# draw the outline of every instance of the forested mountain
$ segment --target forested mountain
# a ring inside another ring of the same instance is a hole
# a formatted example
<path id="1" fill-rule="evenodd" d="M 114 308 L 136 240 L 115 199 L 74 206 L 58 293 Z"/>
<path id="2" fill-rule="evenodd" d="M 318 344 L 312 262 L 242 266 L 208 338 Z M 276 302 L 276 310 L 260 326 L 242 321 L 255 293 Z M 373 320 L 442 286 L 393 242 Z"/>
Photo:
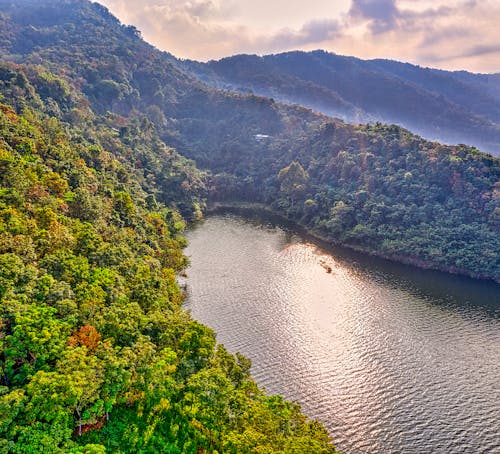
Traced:
<path id="1" fill-rule="evenodd" d="M 0 26 L 5 32 L 0 43 L 0 55 L 3 59 L 20 63 L 42 64 L 54 72 L 63 75 L 69 84 L 82 91 L 97 113 L 110 111 L 126 116 L 140 112 L 146 114 L 161 131 L 163 136 L 187 155 L 197 139 L 210 142 L 198 145 L 210 149 L 218 146 L 221 140 L 251 136 L 258 133 L 275 134 L 284 129 L 282 116 L 292 115 L 301 120 L 313 121 L 320 118 L 305 109 L 278 105 L 265 97 L 218 91 L 201 82 L 181 67 L 176 59 L 169 54 L 159 51 L 143 41 L 135 28 L 123 25 L 101 5 L 84 0 L 22 0 L 15 2 L 0 0 Z"/>
<path id="2" fill-rule="evenodd" d="M 222 346 L 216 346 L 214 332 L 190 318 L 181 308 L 183 296 L 175 280 L 187 263 L 182 251 L 185 241 L 180 235 L 185 224 L 177 208 L 194 217 L 199 214 L 204 192 L 204 176 L 188 161 L 162 143 L 149 119 L 128 119 L 112 114 L 96 116 L 80 94 L 69 88 L 65 81 L 40 68 L 0 64 L 0 211 L 0 451 L 16 453 L 49 453 L 158 452 L 183 453 L 216 452 L 303 452 L 334 453 L 334 449 L 322 425 L 307 421 L 297 405 L 262 394 L 249 375 L 250 362 L 242 356 L 230 356 Z"/>
<path id="3" fill-rule="evenodd" d="M 197 73 L 199 77 L 215 86 L 243 92 L 252 92 L 288 102 L 296 103 L 351 122 L 377 121 L 398 124 L 430 139 L 454 144 L 461 143 L 472 145 L 495 155 L 500 155 L 500 74 L 493 75 L 443 71 L 387 60 L 365 60 L 328 53 L 323 51 L 305 52 L 298 51 L 260 57 L 253 55 L 240 55 L 206 63 L 184 62 L 185 67 Z"/>
<path id="4" fill-rule="evenodd" d="M 428 142 L 395 125 L 350 125 L 299 106 L 286 105 L 262 96 L 215 89 L 201 80 L 174 57 L 145 43 L 136 28 L 122 25 L 104 6 L 84 0 L 0 0 L 0 253 L 0 451 L 7 452 L 132 452 L 329 453 L 335 450 L 321 425 L 306 420 L 296 405 L 265 395 L 249 377 L 249 362 L 216 346 L 214 334 L 181 311 L 182 295 L 174 277 L 186 267 L 181 232 L 186 222 L 201 217 L 206 199 L 258 201 L 332 241 L 398 260 L 478 277 L 500 280 L 500 161 L 473 148 Z"/>
<path id="5" fill-rule="evenodd" d="M 213 179 L 212 196 L 222 200 L 231 200 L 236 193 L 250 200 L 261 200 L 277 211 L 307 227 L 329 241 L 425 268 L 434 268 L 478 277 L 500 279 L 500 160 L 464 146 L 445 146 L 426 141 L 396 126 L 373 125 L 353 126 L 331 121 L 313 128 L 305 134 L 294 135 L 292 141 L 281 139 L 256 143 L 242 160 L 225 153 L 219 155 L 217 172 Z"/>
<path id="6" fill-rule="evenodd" d="M 431 267 L 482 277 L 500 278 L 499 233 L 498 160 L 464 146 L 448 147 L 423 140 L 395 126 L 388 127 L 378 124 L 368 127 L 350 125 L 318 114 L 299 106 L 284 105 L 265 97 L 214 89 L 198 79 L 170 54 L 159 51 L 143 41 L 135 28 L 123 25 L 101 5 L 83 0 L 22 0 L 15 2 L 0 0 L 3 35 L 0 50 L 4 59 L 26 64 L 39 64 L 62 76 L 68 85 L 83 93 L 82 103 L 86 102 L 98 113 L 112 112 L 125 118 L 147 117 L 164 141 L 183 155 L 196 161 L 198 167 L 222 175 L 209 187 L 220 195 L 226 191 L 222 180 L 242 190 L 231 193 L 268 203 L 277 209 L 283 193 L 278 191 L 278 172 L 297 159 L 310 176 L 305 194 L 318 205 L 318 212 L 306 223 L 321 227 L 322 233 L 333 240 L 378 254 Z M 356 215 L 340 233 L 333 223 L 335 207 L 340 203 L 348 204 Z M 391 72 L 403 74 L 405 65 L 374 61 L 372 65 L 388 68 L 395 65 Z M 494 102 L 478 107 L 482 98 L 478 97 L 475 109 L 498 116 Z M 488 85 L 481 77 L 458 73 L 462 79 L 475 78 L 477 86 L 487 86 L 495 94 L 494 83 Z M 423 86 L 439 85 L 437 73 L 418 82 Z M 300 222 L 306 222 L 300 210 L 295 213 L 286 208 L 280 211 Z M 377 234 L 349 236 L 348 229 L 359 231 L 368 226 Z M 424 108 L 419 97 L 406 104 L 407 110 Z M 51 104 L 58 104 L 59 90 L 46 94 Z M 364 195 L 355 205 L 349 199 L 362 190 Z M 353 86 L 353 91 L 367 89 L 363 82 Z M 419 247 L 415 247 L 414 229 L 418 229 Z M 302 53 L 290 53 L 279 58 L 299 57 Z M 329 131 L 328 140 L 320 140 L 322 131 Z M 336 59 L 329 54 L 320 53 L 321 59 Z M 416 69 L 408 68 L 415 80 Z M 294 211 L 300 205 L 298 200 L 293 202 Z M 410 181 L 408 174 L 420 176 Z M 54 106 L 53 115 L 61 117 Z"/>

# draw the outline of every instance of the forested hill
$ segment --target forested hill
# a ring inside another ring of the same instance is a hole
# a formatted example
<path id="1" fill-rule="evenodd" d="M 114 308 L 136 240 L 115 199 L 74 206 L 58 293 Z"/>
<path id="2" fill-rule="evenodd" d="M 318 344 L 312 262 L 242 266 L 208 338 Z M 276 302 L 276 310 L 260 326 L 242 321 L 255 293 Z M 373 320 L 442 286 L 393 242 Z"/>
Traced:
<path id="1" fill-rule="evenodd" d="M 258 201 L 333 241 L 394 259 L 478 277 L 500 280 L 500 160 L 465 146 L 449 147 L 424 140 L 394 125 L 353 126 L 300 107 L 283 105 L 265 97 L 214 89 L 188 72 L 171 54 L 161 52 L 144 42 L 135 28 L 123 25 L 102 6 L 85 0 L 0 0 L 0 323 L 0 451 L 11 453 L 105 452 L 334 453 L 334 448 L 322 425 L 307 420 L 296 405 L 262 393 L 249 375 L 249 360 L 216 346 L 214 333 L 190 318 L 181 308 L 182 294 L 174 278 L 186 267 L 181 233 L 186 221 L 201 217 L 206 199 Z"/>
<path id="2" fill-rule="evenodd" d="M 181 67 L 176 59 L 169 54 L 159 51 L 143 41 L 135 28 L 123 25 L 101 5 L 84 0 L 22 0 L 18 1 L 0 0 L 0 27 L 3 31 L 0 40 L 0 55 L 4 60 L 22 63 L 41 64 L 53 72 L 64 76 L 70 85 L 83 92 L 97 113 L 110 111 L 126 116 L 144 113 L 159 129 L 164 137 L 183 154 L 189 154 L 194 146 L 208 150 L 239 141 L 239 137 L 250 137 L 255 134 L 275 134 L 284 130 L 283 115 L 297 118 L 296 127 L 305 121 L 314 121 L 321 118 L 306 109 L 281 106 L 264 97 L 238 94 L 216 90 L 201 82 Z"/>
<path id="3" fill-rule="evenodd" d="M 321 424 L 307 421 L 297 405 L 264 395 L 249 375 L 250 362 L 242 356 L 231 356 L 216 343 L 213 331 L 195 321 L 180 308 L 183 298 L 175 277 L 186 266 L 181 233 L 185 224 L 178 208 L 195 217 L 200 211 L 204 189 L 204 176 L 189 162 L 164 144 L 147 118 L 126 120 L 114 114 L 94 115 L 81 93 L 69 89 L 65 81 L 41 68 L 0 64 L 0 199 L 0 453 L 59 453 L 150 452 L 187 453 L 301 452 L 334 453 L 334 447 Z"/>
<path id="4" fill-rule="evenodd" d="M 215 86 L 243 92 L 252 92 L 288 102 L 296 103 L 355 123 L 373 121 L 398 124 L 430 139 L 452 144 L 461 143 L 469 144 L 495 155 L 500 155 L 500 74 L 489 75 L 435 70 L 389 60 L 365 60 L 328 53 L 323 51 L 305 52 L 296 51 L 261 57 L 254 55 L 240 55 L 206 63 L 184 62 L 185 67 L 198 74 L 200 78 Z"/>
<path id="5" fill-rule="evenodd" d="M 338 242 L 399 260 L 479 277 L 500 279 L 498 160 L 465 146 L 446 146 L 423 140 L 396 126 L 375 125 L 368 127 L 349 125 L 298 106 L 287 106 L 265 97 L 214 89 L 199 80 L 170 54 L 159 51 L 143 41 L 135 28 L 123 25 L 101 5 L 83 0 L 0 0 L 2 32 L 0 50 L 3 59 L 25 64 L 41 65 L 64 78 L 69 88 L 83 93 L 83 99 L 73 112 L 77 118 L 86 101 L 98 113 L 112 112 L 126 120 L 144 116 L 154 126 L 162 140 L 186 157 L 194 159 L 198 167 L 208 170 L 217 176 L 209 188 L 218 198 L 227 196 L 229 187 L 237 190 L 230 194 L 266 202 L 276 210 Z M 280 189 L 279 171 L 297 160 L 308 175 L 306 190 L 288 194 Z M 57 107 L 65 103 L 64 94 L 56 86 L 44 94 L 55 118 L 65 119 Z M 404 106 L 408 110 L 421 108 L 421 98 L 414 98 Z M 429 87 L 439 81 L 429 76 L 418 83 Z M 484 80 L 462 74 L 462 80 L 473 78 L 477 86 L 485 85 Z M 494 105 L 486 103 L 482 110 L 496 116 Z M 349 213 L 348 221 L 340 221 L 338 210 Z M 390 66 L 390 62 L 376 62 L 372 65 Z M 353 89 L 366 90 L 360 82 Z"/>
<path id="6" fill-rule="evenodd" d="M 299 134 L 288 140 L 281 139 L 258 141 L 242 159 L 222 153 L 218 159 L 217 173 L 212 180 L 212 192 L 219 200 L 232 200 L 235 193 L 250 200 L 262 200 L 274 210 L 299 223 L 332 242 L 347 245 L 359 250 L 426 268 L 433 268 L 483 278 L 491 278 L 500 282 L 500 160 L 464 146 L 449 147 L 426 141 L 396 126 L 372 125 L 351 127 L 336 121 L 314 127 L 306 134 Z"/>

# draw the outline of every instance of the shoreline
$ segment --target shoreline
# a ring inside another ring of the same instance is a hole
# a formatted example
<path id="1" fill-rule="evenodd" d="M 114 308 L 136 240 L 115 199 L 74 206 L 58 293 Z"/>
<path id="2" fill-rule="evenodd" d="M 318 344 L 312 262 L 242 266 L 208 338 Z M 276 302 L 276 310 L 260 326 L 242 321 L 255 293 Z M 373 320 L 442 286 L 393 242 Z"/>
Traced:
<path id="1" fill-rule="evenodd" d="M 219 211 L 225 211 L 233 210 L 261 212 L 274 216 L 283 222 L 289 224 L 302 233 L 328 245 L 343 248 L 360 254 L 385 260 L 394 263 L 414 267 L 421 270 L 438 271 L 452 275 L 466 277 L 478 281 L 500 284 L 500 281 L 492 277 L 477 275 L 467 271 L 453 267 L 442 266 L 414 257 L 385 254 L 376 250 L 337 241 L 327 236 L 316 230 L 303 225 L 295 220 L 288 218 L 281 213 L 274 210 L 264 203 L 258 202 L 237 202 L 239 201 L 227 202 L 216 201 L 214 202 L 208 202 L 204 214 L 215 214 Z"/>

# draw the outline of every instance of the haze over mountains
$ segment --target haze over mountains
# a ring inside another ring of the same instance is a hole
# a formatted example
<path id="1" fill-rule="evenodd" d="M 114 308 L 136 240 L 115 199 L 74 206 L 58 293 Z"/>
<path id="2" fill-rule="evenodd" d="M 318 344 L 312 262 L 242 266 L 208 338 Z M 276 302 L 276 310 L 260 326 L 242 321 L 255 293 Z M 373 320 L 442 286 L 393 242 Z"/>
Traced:
<path id="1" fill-rule="evenodd" d="M 287 102 L 303 105 L 331 116 L 339 117 L 349 122 L 378 122 L 398 124 L 428 139 L 448 143 L 466 143 L 496 155 L 500 154 L 500 74 L 476 74 L 464 71 L 454 72 L 426 68 L 390 60 L 362 60 L 357 58 L 337 55 L 318 50 L 313 52 L 289 52 L 261 57 L 254 55 L 239 55 L 205 63 L 186 61 L 185 67 L 192 70 L 203 80 L 215 86 L 242 92 L 251 92 Z"/>
<path id="2" fill-rule="evenodd" d="M 130 26 L 127 40 L 134 43 L 135 50 L 154 57 L 154 62 L 143 59 L 146 65 L 153 64 L 153 71 L 164 73 L 155 80 L 162 85 L 161 90 L 153 85 L 146 88 L 152 94 L 159 93 L 176 98 L 187 89 L 173 90 L 176 85 L 190 84 L 190 89 L 203 87 L 196 79 L 213 86 L 247 94 L 253 93 L 285 102 L 302 105 L 327 115 L 355 123 L 378 122 L 400 125 L 428 139 L 451 144 L 462 143 L 474 146 L 493 155 L 500 155 L 500 74 L 476 74 L 464 71 L 454 72 L 431 69 L 389 60 L 365 60 L 328 53 L 323 51 L 305 52 L 298 51 L 260 57 L 253 55 L 239 55 L 205 63 L 181 60 L 165 52 L 159 52 L 142 41 L 132 39 L 136 29 Z M 68 13 L 64 2 L 55 2 L 52 7 L 53 24 L 46 21 L 47 1 L 42 12 L 36 10 L 42 6 L 37 1 L 23 0 L 19 2 L 4 1 L 2 10 L 13 10 L 12 20 L 21 15 L 16 40 L 9 39 L 9 34 L 14 32 L 11 24 L 3 23 L 4 36 L 0 40 L 2 51 L 14 60 L 28 56 L 33 63 L 37 55 L 45 59 L 44 49 L 49 39 L 48 25 L 63 29 Z M 129 97 L 130 93 L 121 93 L 119 101 L 123 104 L 123 99 Z M 115 58 L 126 58 L 131 56 L 115 54 Z M 67 37 L 73 36 L 70 30 L 64 30 Z M 175 101 L 175 105 L 182 107 L 185 103 Z M 28 12 L 22 5 L 30 5 Z M 112 62 L 106 65 L 112 70 Z M 146 68 L 138 68 L 143 74 Z"/>

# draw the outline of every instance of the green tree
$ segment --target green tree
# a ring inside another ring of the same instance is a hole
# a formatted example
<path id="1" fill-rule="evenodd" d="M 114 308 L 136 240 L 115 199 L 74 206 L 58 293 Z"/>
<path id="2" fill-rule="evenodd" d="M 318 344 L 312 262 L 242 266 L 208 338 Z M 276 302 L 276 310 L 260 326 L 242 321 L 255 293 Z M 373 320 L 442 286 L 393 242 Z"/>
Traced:
<path id="1" fill-rule="evenodd" d="M 290 198 L 293 206 L 295 202 L 301 195 L 305 193 L 309 179 L 309 176 L 302 166 L 299 162 L 293 161 L 287 166 L 281 169 L 278 174 L 278 180 L 280 183 L 280 191 Z"/>

